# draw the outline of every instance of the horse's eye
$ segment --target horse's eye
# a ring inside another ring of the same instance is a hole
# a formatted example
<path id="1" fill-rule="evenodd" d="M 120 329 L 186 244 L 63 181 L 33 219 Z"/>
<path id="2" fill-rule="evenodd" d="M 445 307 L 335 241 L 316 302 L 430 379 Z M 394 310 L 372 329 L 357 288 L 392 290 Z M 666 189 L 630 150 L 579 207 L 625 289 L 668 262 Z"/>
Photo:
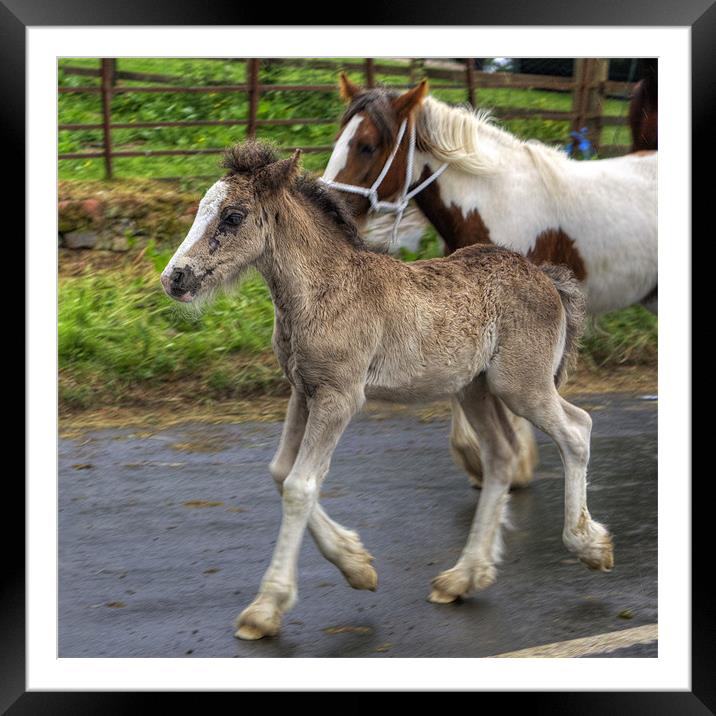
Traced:
<path id="1" fill-rule="evenodd" d="M 370 156 L 375 152 L 375 148 L 371 145 L 367 144 L 362 144 L 359 148 L 359 152 L 363 155 Z"/>
<path id="2" fill-rule="evenodd" d="M 230 212 L 224 217 L 223 222 L 233 226 L 239 226 L 245 217 L 245 215 L 241 212 Z"/>

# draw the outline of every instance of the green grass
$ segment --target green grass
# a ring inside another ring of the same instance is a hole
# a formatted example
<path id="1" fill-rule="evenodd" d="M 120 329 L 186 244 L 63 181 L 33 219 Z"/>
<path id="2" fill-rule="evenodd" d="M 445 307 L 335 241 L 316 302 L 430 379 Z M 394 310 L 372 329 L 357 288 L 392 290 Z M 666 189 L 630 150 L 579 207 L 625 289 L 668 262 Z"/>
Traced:
<path id="1" fill-rule="evenodd" d="M 184 381 L 193 389 L 197 389 L 196 400 L 206 400 L 278 390 L 281 382 L 278 366 L 271 360 L 252 360 L 269 352 L 273 320 L 273 309 L 268 291 L 259 276 L 249 277 L 237 291 L 220 295 L 207 311 L 184 309 L 167 298 L 159 284 L 159 273 L 168 260 L 170 252 L 152 252 L 148 253 L 153 265 L 145 265 L 141 270 L 105 271 L 60 279 L 58 314 L 60 401 L 70 408 L 124 401 L 129 394 L 141 397 L 142 388 L 155 389 L 160 385 Z"/>
<path id="2" fill-rule="evenodd" d="M 248 113 L 247 93 L 168 93 L 152 94 L 116 94 L 112 102 L 112 121 L 121 123 L 155 121 L 246 118 Z M 111 133 L 115 150 L 195 149 L 227 146 L 245 138 L 245 126 L 227 127 L 180 127 L 119 129 Z M 183 85 L 238 84 L 245 82 L 245 62 L 224 60 L 121 58 L 118 62 L 119 70 L 177 75 Z M 261 96 L 258 109 L 259 119 L 286 118 L 326 118 L 338 120 L 344 108 L 337 92 L 302 92 L 268 91 Z M 154 177 L 209 176 L 218 174 L 218 155 L 115 158 L 115 177 Z M 572 99 L 570 93 L 517 89 L 477 89 L 477 103 L 484 108 L 514 107 L 557 110 L 571 110 Z M 259 127 L 258 136 L 288 147 L 330 145 L 337 130 L 337 123 L 326 125 Z M 260 78 L 263 83 L 282 84 L 336 84 L 341 62 L 336 60 L 336 70 L 320 70 L 303 67 L 262 67 Z M 58 117 L 60 123 L 100 123 L 102 119 L 100 96 L 95 94 L 59 94 Z M 535 119 L 521 119 L 502 122 L 505 127 L 519 136 L 564 145 L 569 141 L 569 126 L 566 122 Z M 96 150 L 102 147 L 102 130 L 59 132 L 59 153 Z M 101 179 L 104 174 L 103 160 L 99 159 L 59 161 L 59 179 Z M 98 68 L 99 60 L 91 58 L 61 58 L 59 64 L 59 86 L 97 86 L 98 79 L 67 74 L 62 70 L 67 65 Z M 602 143 L 627 145 L 630 141 L 627 127 L 606 127 L 603 132 Z M 434 90 L 433 95 L 448 102 L 461 103 L 466 100 L 465 88 Z M 304 155 L 304 165 L 311 170 L 322 170 L 329 156 L 324 152 Z M 624 116 L 628 108 L 624 100 L 607 99 L 604 113 Z M 406 76 L 379 74 L 379 81 L 389 83 L 406 83 Z M 362 82 L 361 73 L 349 73 L 354 82 Z M 121 80 L 126 85 L 150 84 Z"/>

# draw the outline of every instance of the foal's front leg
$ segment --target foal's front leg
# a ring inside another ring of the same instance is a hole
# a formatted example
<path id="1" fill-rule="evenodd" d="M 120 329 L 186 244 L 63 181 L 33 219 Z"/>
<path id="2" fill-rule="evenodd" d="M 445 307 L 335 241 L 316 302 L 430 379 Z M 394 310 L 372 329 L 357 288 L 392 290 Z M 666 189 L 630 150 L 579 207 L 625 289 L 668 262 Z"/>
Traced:
<path id="1" fill-rule="evenodd" d="M 250 606 L 238 617 L 236 636 L 247 640 L 278 634 L 282 615 L 294 605 L 297 595 L 296 576 L 298 555 L 304 531 L 317 502 L 320 486 L 329 468 L 331 456 L 340 437 L 351 418 L 364 402 L 362 390 L 339 392 L 332 389 L 319 388 L 309 404 L 309 412 L 301 444 L 294 464 L 283 485 L 283 516 L 278 538 L 271 563 L 262 581 L 259 593 Z"/>

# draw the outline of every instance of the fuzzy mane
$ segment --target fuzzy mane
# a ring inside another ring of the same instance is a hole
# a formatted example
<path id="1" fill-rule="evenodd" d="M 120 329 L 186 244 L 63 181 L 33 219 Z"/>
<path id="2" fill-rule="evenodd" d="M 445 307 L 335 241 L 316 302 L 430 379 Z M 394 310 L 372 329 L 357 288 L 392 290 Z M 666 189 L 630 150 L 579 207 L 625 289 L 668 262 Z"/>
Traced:
<path id="1" fill-rule="evenodd" d="M 534 140 L 522 140 L 496 125 L 489 111 L 477 110 L 467 106 L 453 106 L 431 97 L 426 97 L 416 115 L 416 143 L 419 150 L 431 154 L 437 159 L 468 173 L 476 175 L 488 175 L 503 167 L 508 151 L 526 153 L 535 166 L 540 177 L 551 192 L 559 191 L 562 165 L 571 160 L 559 150 Z M 376 88 L 358 94 L 349 105 L 341 120 L 341 125 L 345 125 L 352 117 L 361 112 L 366 113 L 378 130 L 382 143 L 389 145 L 393 143 L 398 126 L 392 106 L 392 100 L 399 96 L 396 92 L 382 88 Z"/>
<path id="2" fill-rule="evenodd" d="M 230 174 L 249 175 L 279 160 L 276 149 L 269 144 L 256 141 L 248 141 L 233 146 L 227 149 L 224 154 L 221 163 L 222 167 L 228 169 Z"/>
<path id="3" fill-rule="evenodd" d="M 329 218 L 338 230 L 340 236 L 357 249 L 367 250 L 367 246 L 361 238 L 350 212 L 339 193 L 329 188 L 307 173 L 303 173 L 292 181 L 287 188 L 294 190 L 295 194 L 302 198 L 313 208 Z M 230 174 L 249 176 L 278 161 L 279 157 L 276 148 L 266 143 L 253 140 L 238 144 L 226 150 L 220 165 L 229 170 Z"/>
<path id="4" fill-rule="evenodd" d="M 293 186 L 300 196 L 307 200 L 310 205 L 332 220 L 344 239 L 355 248 L 362 250 L 367 250 L 367 246 L 361 237 L 354 222 L 350 211 L 337 191 L 331 189 L 311 175 L 304 173 L 295 180 Z"/>

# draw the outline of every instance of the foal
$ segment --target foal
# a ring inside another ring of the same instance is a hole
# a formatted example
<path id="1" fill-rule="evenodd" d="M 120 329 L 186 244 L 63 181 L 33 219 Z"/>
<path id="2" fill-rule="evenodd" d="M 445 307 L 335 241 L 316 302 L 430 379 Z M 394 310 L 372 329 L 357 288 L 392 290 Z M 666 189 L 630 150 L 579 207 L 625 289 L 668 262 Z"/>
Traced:
<path id="1" fill-rule="evenodd" d="M 283 162 L 265 145 L 247 142 L 228 151 L 223 164 L 230 171 L 205 194 L 191 231 L 162 274 L 162 283 L 169 296 L 186 303 L 238 278 L 249 266 L 257 269 L 268 283 L 275 309 L 273 348 L 292 388 L 280 446 L 269 468 L 283 499 L 283 518 L 274 554 L 255 601 L 238 616 L 236 636 L 247 640 L 278 634 L 282 615 L 295 604 L 298 549 L 307 526 L 322 554 L 338 567 L 353 588 L 374 590 L 378 578 L 358 535 L 333 521 L 318 502 L 319 491 L 340 435 L 368 396 L 404 402 L 454 397 L 481 438 L 484 464 L 484 486 L 469 536 L 457 565 L 434 578 L 429 600 L 443 604 L 492 584 L 501 543 L 500 535 L 515 453 L 502 402 L 550 435 L 559 446 L 565 469 L 565 518 L 563 536 L 566 546 L 591 568 L 607 571 L 613 566 L 612 540 L 604 527 L 591 519 L 585 496 L 591 420 L 587 413 L 562 399 L 556 390 L 578 335 L 584 301 L 567 269 L 536 267 L 519 255 L 494 246 L 471 246 L 445 258 L 407 263 L 367 250 L 340 198 L 324 185 L 298 172 L 298 153 Z"/>

